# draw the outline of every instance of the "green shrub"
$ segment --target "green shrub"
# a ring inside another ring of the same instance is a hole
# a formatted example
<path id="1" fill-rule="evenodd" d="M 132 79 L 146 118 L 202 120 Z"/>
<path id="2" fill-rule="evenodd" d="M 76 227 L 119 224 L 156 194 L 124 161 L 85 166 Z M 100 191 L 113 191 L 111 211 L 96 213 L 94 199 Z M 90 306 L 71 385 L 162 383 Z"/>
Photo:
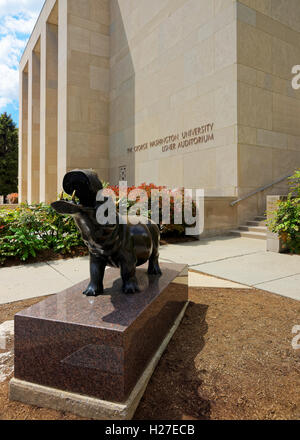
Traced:
<path id="1" fill-rule="evenodd" d="M 30 257 L 36 257 L 39 252 L 45 250 L 52 250 L 58 253 L 70 253 L 74 247 L 78 246 L 83 244 L 80 234 L 71 216 L 62 216 L 58 214 L 48 205 L 40 204 L 31 206 L 23 204 L 13 210 L 2 209 L 0 212 L 0 264 L 10 257 L 14 257 L 22 261 L 26 261 Z"/>
<path id="2" fill-rule="evenodd" d="M 270 230 L 280 236 L 286 244 L 289 250 L 294 253 L 300 253 L 300 170 L 297 170 L 294 175 L 290 179 L 290 191 L 286 200 L 279 202 L 277 210 L 272 213 L 272 218 L 268 223 Z"/>

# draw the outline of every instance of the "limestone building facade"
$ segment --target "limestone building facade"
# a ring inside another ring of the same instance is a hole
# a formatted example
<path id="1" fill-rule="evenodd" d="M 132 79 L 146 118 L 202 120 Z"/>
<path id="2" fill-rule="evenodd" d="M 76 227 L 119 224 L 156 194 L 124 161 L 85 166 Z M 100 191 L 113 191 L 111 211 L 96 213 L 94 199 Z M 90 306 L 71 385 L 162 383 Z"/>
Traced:
<path id="1" fill-rule="evenodd" d="M 20 134 L 19 189 L 21 200 L 31 202 L 56 200 L 65 172 L 75 168 L 94 168 L 103 180 L 116 184 L 124 178 L 130 185 L 145 182 L 176 187 L 205 189 L 205 234 L 212 234 L 228 229 L 264 211 L 266 194 L 284 194 L 288 183 L 285 179 L 231 206 L 232 202 L 284 177 L 300 166 L 300 91 L 293 90 L 291 68 L 300 62 L 300 0 L 46 0 L 20 63 Z"/>

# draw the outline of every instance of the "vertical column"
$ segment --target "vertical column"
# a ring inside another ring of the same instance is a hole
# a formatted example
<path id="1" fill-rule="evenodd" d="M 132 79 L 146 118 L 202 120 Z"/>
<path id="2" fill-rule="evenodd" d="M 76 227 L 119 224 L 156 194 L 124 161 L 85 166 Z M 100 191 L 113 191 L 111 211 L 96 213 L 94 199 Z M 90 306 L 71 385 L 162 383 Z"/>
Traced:
<path id="1" fill-rule="evenodd" d="M 58 26 L 47 22 L 41 34 L 41 72 L 40 119 L 40 200 L 48 203 L 56 199 L 57 195 L 57 126 L 58 92 L 57 88 L 58 84 Z"/>
<path id="2" fill-rule="evenodd" d="M 32 87 L 33 83 L 32 72 L 32 53 L 31 53 L 28 60 L 28 101 L 27 99 L 28 105 L 28 121 L 27 144 L 27 201 L 30 205 L 32 203 L 31 196 L 32 170 Z"/>
<path id="3" fill-rule="evenodd" d="M 40 54 L 37 48 L 32 54 L 32 88 L 31 129 L 32 133 L 31 138 L 31 203 L 39 203 L 39 190 L 40 168 Z"/>
<path id="4" fill-rule="evenodd" d="M 40 52 L 40 41 L 38 41 L 28 60 L 28 126 L 27 147 L 28 151 L 27 168 L 27 197 L 28 203 L 39 203 L 39 189 L 40 184 L 39 179 L 40 171 L 39 173 L 40 165 Z"/>
<path id="5" fill-rule="evenodd" d="M 61 192 L 63 178 L 67 170 L 67 73 L 68 51 L 67 45 L 68 25 L 68 0 L 60 0 L 58 6 L 58 145 L 57 168 L 57 193 Z"/>
<path id="6" fill-rule="evenodd" d="M 23 73 L 21 69 L 19 71 L 19 129 L 18 150 L 18 194 L 19 202 L 21 202 L 22 198 L 22 127 L 23 113 L 22 115 L 23 107 L 22 103 L 23 93 Z"/>
<path id="7" fill-rule="evenodd" d="M 20 123 L 19 146 L 19 190 L 20 194 L 19 197 L 21 202 L 25 202 L 27 199 L 27 176 L 28 146 L 27 141 L 28 143 L 28 65 L 26 65 L 20 75 Z"/>
<path id="8" fill-rule="evenodd" d="M 58 121 L 57 117 L 58 105 L 58 26 L 53 24 L 47 23 L 47 40 L 46 44 L 47 48 L 47 57 L 46 61 L 47 71 L 46 94 L 46 111 L 47 115 L 46 124 L 46 184 L 45 186 L 46 202 L 50 202 L 57 199 L 57 127 Z"/>
<path id="9" fill-rule="evenodd" d="M 45 160 L 46 138 L 46 26 L 44 26 L 41 32 L 40 43 L 41 48 L 40 57 L 40 121 L 40 192 L 40 202 L 45 202 L 45 170 L 46 164 Z"/>
<path id="10" fill-rule="evenodd" d="M 92 0 L 86 1 L 68 0 L 68 25 L 67 44 L 68 48 L 67 69 L 68 80 L 67 99 L 67 170 L 78 168 L 93 168 L 103 180 L 108 180 L 109 160 L 109 132 L 110 64 L 110 15 L 109 10 L 110 3 L 106 0 Z"/>

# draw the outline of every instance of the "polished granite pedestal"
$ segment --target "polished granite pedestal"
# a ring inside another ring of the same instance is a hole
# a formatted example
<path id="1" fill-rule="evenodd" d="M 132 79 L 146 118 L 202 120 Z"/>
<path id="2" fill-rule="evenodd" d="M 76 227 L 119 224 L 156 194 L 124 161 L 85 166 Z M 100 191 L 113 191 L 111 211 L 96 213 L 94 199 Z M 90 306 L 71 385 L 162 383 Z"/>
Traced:
<path id="1" fill-rule="evenodd" d="M 82 294 L 87 285 L 88 281 L 83 282 L 26 309 L 15 315 L 15 375 L 10 384 L 10 399 L 40 406 L 73 412 L 83 417 L 102 419 L 128 419 L 132 417 L 154 369 L 161 355 L 179 324 L 187 305 L 188 295 L 187 266 L 183 265 L 163 263 L 161 276 L 148 276 L 146 266 L 137 269 L 137 278 L 141 292 L 131 295 L 122 294 L 119 269 L 108 269 L 105 274 L 104 282 L 105 294 L 95 298 L 87 297 Z"/>

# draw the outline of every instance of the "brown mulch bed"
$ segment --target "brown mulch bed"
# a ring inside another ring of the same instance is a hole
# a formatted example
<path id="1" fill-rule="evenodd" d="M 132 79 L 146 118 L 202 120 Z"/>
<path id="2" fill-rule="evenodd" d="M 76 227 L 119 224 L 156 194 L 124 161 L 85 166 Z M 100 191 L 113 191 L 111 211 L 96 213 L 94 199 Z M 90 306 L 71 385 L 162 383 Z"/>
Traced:
<path id="1" fill-rule="evenodd" d="M 173 420 L 214 419 L 300 419 L 300 350 L 293 350 L 291 345 L 292 337 L 292 327 L 300 324 L 300 302 L 257 290 L 202 288 L 191 288 L 190 293 L 190 304 L 183 320 L 161 359 L 151 379 L 135 415 L 135 419 L 166 419 Z M 8 401 L 8 381 L 0 384 L 0 419 L 75 419 L 79 417 L 68 414 Z M 10 319 L 19 310 L 41 300 L 39 298 L 0 306 L 0 322 Z"/>
<path id="2" fill-rule="evenodd" d="M 153 419 L 161 417 L 167 419 L 212 419 L 216 420 L 233 419 L 300 419 L 300 350 L 294 351 L 291 346 L 292 336 L 292 327 L 300 324 L 300 302 L 258 290 L 190 288 L 191 303 L 180 327 L 171 341 L 148 387 L 135 415 L 136 419 Z"/>

